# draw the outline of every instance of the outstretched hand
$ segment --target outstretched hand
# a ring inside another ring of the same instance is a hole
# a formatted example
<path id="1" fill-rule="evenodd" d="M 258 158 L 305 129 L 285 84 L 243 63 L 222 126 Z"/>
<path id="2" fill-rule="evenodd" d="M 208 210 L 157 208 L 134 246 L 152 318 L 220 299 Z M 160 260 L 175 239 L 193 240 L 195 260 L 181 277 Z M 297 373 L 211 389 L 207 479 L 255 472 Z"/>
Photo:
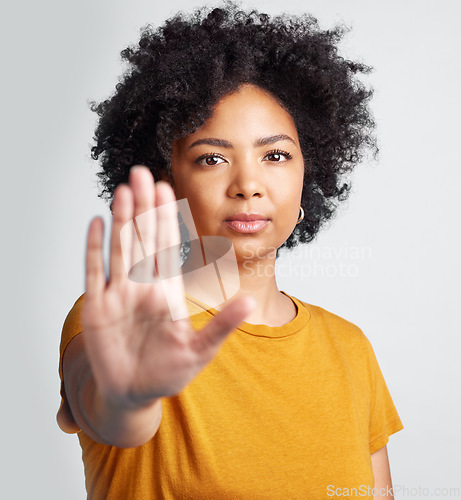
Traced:
<path id="1" fill-rule="evenodd" d="M 86 298 L 82 314 L 82 322 L 85 333 L 85 347 L 99 393 L 108 401 L 120 407 L 131 408 L 143 407 L 158 398 L 178 394 L 214 356 L 227 335 L 242 322 L 255 305 L 252 297 L 242 297 L 231 302 L 200 331 L 194 331 L 188 316 L 182 276 L 169 283 L 168 302 L 161 281 L 155 280 L 143 283 L 130 280 L 125 265 L 137 262 L 138 246 L 132 234 L 121 241 L 122 227 L 141 214 L 148 223 L 143 225 L 141 237 L 148 254 L 154 254 L 157 248 L 178 248 L 180 238 L 174 192 L 169 184 L 162 181 L 155 183 L 151 173 L 145 166 L 131 168 L 128 185 L 121 185 L 116 188 L 112 207 L 113 221 L 110 245 L 110 277 L 106 280 L 103 263 L 103 222 L 97 217 L 90 223 L 86 257 Z M 154 275 L 153 264 L 146 264 L 144 273 Z M 172 308 L 183 319 L 173 320 L 170 312 Z M 165 258 L 174 259 L 178 257 L 171 252 Z M 164 204 L 164 210 L 152 210 Z"/>

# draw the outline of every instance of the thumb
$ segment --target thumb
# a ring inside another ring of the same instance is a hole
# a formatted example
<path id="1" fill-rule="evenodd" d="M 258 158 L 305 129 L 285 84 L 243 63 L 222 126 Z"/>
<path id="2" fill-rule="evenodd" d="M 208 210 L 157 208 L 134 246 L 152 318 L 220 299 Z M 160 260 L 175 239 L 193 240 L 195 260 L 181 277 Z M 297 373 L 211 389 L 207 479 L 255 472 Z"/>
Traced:
<path id="1" fill-rule="evenodd" d="M 191 345 L 198 355 L 203 358 L 204 364 L 211 360 L 218 350 L 220 346 L 230 332 L 236 328 L 256 307 L 256 301 L 252 296 L 248 295 L 233 300 L 200 331 L 195 334 L 191 341 Z"/>

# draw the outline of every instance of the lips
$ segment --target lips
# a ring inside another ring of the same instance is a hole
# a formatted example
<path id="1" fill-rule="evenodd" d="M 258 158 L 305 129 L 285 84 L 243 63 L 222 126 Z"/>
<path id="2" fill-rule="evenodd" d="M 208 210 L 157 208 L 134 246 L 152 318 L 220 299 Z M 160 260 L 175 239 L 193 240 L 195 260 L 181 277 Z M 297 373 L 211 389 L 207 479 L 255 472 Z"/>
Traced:
<path id="1" fill-rule="evenodd" d="M 260 214 L 254 214 L 240 213 L 232 216 L 225 220 L 226 225 L 236 232 L 241 233 L 249 234 L 258 232 L 265 228 L 270 222 L 270 218 Z"/>

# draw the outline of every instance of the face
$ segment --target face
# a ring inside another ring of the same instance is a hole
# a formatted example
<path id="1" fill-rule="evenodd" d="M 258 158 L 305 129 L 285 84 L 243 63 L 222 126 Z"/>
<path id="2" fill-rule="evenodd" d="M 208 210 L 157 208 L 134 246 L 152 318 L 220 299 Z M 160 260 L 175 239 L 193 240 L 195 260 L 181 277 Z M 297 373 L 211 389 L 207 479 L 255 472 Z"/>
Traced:
<path id="1" fill-rule="evenodd" d="M 178 200 L 186 198 L 190 206 L 198 234 L 203 235 L 224 236 L 232 240 L 238 261 L 255 257 L 262 258 L 270 253 L 275 257 L 275 250 L 290 236 L 299 215 L 304 171 L 304 165 L 296 127 L 290 114 L 282 108 L 274 98 L 257 87 L 246 84 L 236 92 L 225 97 L 216 105 L 212 116 L 199 130 L 173 143 L 172 170 L 175 194 Z"/>

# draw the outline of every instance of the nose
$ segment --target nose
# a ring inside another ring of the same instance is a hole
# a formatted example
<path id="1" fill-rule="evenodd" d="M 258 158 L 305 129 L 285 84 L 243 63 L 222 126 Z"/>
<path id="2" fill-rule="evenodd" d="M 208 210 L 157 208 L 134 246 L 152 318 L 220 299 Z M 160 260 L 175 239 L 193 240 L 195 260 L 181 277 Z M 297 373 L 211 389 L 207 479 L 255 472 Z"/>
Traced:
<path id="1" fill-rule="evenodd" d="M 232 198 L 240 198 L 249 199 L 255 196 L 260 197 L 264 196 L 263 177 L 263 172 L 258 167 L 258 165 L 250 165 L 247 163 L 239 165 L 234 164 L 232 167 L 232 171 L 228 189 L 228 195 Z"/>

